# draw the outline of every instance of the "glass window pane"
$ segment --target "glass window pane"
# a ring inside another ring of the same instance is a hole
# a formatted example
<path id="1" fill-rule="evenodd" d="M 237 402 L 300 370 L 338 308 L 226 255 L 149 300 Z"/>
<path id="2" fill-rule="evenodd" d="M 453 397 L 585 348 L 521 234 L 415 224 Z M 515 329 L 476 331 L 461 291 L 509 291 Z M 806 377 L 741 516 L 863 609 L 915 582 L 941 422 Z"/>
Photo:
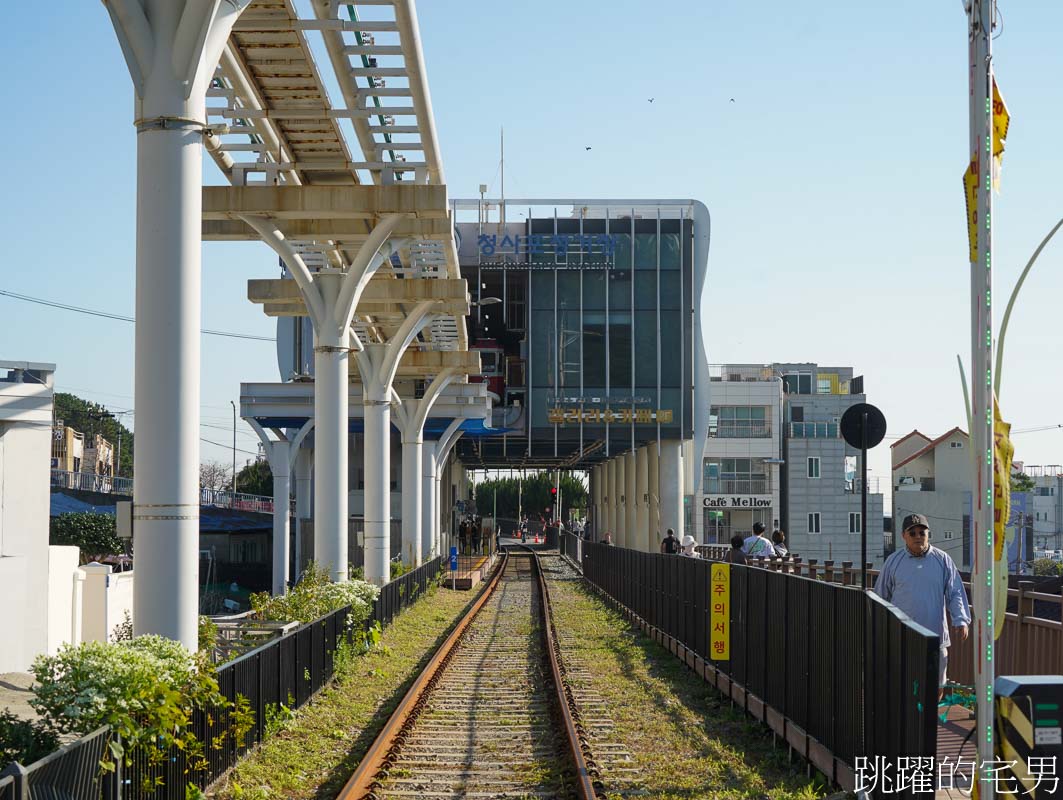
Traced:
<path id="1" fill-rule="evenodd" d="M 664 309 L 679 310 L 683 308 L 682 287 L 681 281 L 682 273 L 675 271 L 670 272 L 662 272 L 660 275 L 661 284 L 660 288 L 661 308 Z"/>
<path id="2" fill-rule="evenodd" d="M 581 370 L 580 348 L 582 335 L 580 327 L 579 312 L 570 310 L 559 312 L 561 328 L 559 332 L 559 359 L 561 367 L 560 384 L 561 388 L 578 390 L 580 386 Z"/>
<path id="3" fill-rule="evenodd" d="M 751 413 L 750 418 L 757 421 L 764 421 L 766 418 L 766 408 L 758 406 L 759 407 L 751 407 Z"/>
<path id="4" fill-rule="evenodd" d="M 632 344 L 631 313 L 621 313 L 610 311 L 609 316 L 609 360 L 610 390 L 611 394 L 623 394 L 625 390 L 630 391 L 632 380 L 632 364 L 631 360 Z"/>
<path id="5" fill-rule="evenodd" d="M 660 257 L 662 270 L 676 270 L 680 269 L 682 261 L 682 253 L 680 243 L 680 234 L 676 233 L 662 233 L 661 240 Z"/>
<path id="6" fill-rule="evenodd" d="M 554 270 L 538 270 L 531 273 L 531 280 L 532 308 L 539 310 L 553 310 L 555 306 L 554 283 Z M 537 315 L 532 321 L 533 327 L 537 324 L 541 324 L 541 315 Z"/>
<path id="7" fill-rule="evenodd" d="M 682 360 L 680 356 L 681 329 L 682 321 L 681 314 L 661 314 L 661 345 L 662 349 L 661 380 L 662 387 L 682 387 Z M 675 406 L 675 413 L 678 418 L 679 410 L 679 402 Z M 689 348 L 687 348 L 686 357 L 690 357 Z M 670 355 L 666 358 L 662 355 L 666 352 Z"/>
<path id="8" fill-rule="evenodd" d="M 636 271 L 635 276 L 635 309 L 655 310 L 657 307 L 657 277 L 656 272 L 650 271 Z"/>
<path id="9" fill-rule="evenodd" d="M 635 343 L 636 387 L 656 387 L 657 381 L 657 344 L 656 311 L 635 311 Z"/>
<path id="10" fill-rule="evenodd" d="M 581 272 L 574 270 L 563 270 L 557 272 L 557 301 L 560 308 L 578 309 L 580 304 L 580 288 Z"/>
<path id="11" fill-rule="evenodd" d="M 576 275 L 582 274 L 583 286 L 583 303 L 584 309 L 605 309 L 605 290 L 606 272 L 602 270 L 588 270 Z"/>
<path id="12" fill-rule="evenodd" d="M 657 263 L 657 237 L 655 233 L 648 234 L 644 233 L 638 233 L 635 237 L 635 258 L 634 265 L 636 269 L 656 269 Z"/>
<path id="13" fill-rule="evenodd" d="M 632 275 L 631 271 L 620 271 L 614 270 L 609 272 L 609 309 L 627 310 L 631 308 Z"/>
<path id="14" fill-rule="evenodd" d="M 583 357 L 584 383 L 585 389 L 592 387 L 604 387 L 606 371 L 605 354 L 605 313 L 601 311 L 595 312 L 589 312 L 585 310 L 583 318 Z"/>
<path id="15" fill-rule="evenodd" d="M 630 233 L 617 233 L 612 228 L 611 235 L 616 235 L 616 243 L 613 260 L 614 268 L 620 270 L 630 270 L 632 262 L 632 255 L 631 251 L 632 245 Z M 625 231 L 630 229 L 625 227 Z"/>

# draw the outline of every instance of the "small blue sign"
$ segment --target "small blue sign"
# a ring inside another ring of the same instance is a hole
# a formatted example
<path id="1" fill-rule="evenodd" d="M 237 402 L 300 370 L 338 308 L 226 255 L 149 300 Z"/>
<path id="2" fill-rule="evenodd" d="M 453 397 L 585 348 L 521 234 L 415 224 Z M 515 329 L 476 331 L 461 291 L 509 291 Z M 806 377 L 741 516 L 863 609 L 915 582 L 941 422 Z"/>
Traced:
<path id="1" fill-rule="evenodd" d="M 450 570 L 455 572 L 458 568 L 458 548 L 455 546 L 451 546 L 450 551 Z"/>

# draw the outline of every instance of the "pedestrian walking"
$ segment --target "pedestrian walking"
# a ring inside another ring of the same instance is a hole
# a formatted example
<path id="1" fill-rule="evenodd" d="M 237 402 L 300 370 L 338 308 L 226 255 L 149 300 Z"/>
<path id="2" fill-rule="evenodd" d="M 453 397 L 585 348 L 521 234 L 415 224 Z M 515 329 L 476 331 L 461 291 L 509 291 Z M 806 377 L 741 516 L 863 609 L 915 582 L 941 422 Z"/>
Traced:
<path id="1" fill-rule="evenodd" d="M 746 555 L 750 557 L 770 557 L 776 555 L 776 551 L 771 541 L 764 535 L 766 528 L 762 522 L 756 522 L 753 526 L 753 534 L 749 537 L 745 539 L 743 548 Z"/>
<path id="2" fill-rule="evenodd" d="M 742 565 L 747 565 L 747 560 L 743 549 L 745 540 L 740 534 L 736 534 L 730 539 L 731 548 L 727 555 L 726 559 L 728 563 Z"/>
<path id="3" fill-rule="evenodd" d="M 951 557 L 929 543 L 930 531 L 927 518 L 921 514 L 909 514 L 903 520 L 902 531 L 905 547 L 897 550 L 887 558 L 874 586 L 875 593 L 896 606 L 915 621 L 940 637 L 939 685 L 941 698 L 946 681 L 948 650 L 951 640 L 946 618 L 946 609 L 951 619 L 954 633 L 962 640 L 968 639 L 971 614 L 961 577 Z"/>
<path id="4" fill-rule="evenodd" d="M 688 534 L 683 537 L 682 544 L 682 550 L 681 554 L 684 556 L 696 558 L 700 558 L 700 554 L 696 551 L 696 539 L 691 535 Z"/>
<path id="5" fill-rule="evenodd" d="M 459 552 L 463 555 L 466 553 L 469 529 L 469 524 L 466 518 L 463 517 L 459 525 Z"/>
<path id="6" fill-rule="evenodd" d="M 609 546 L 613 546 L 612 536 L 611 532 L 604 532 L 603 540 L 602 544 Z"/>
<path id="7" fill-rule="evenodd" d="M 471 537 L 472 551 L 474 555 L 479 555 L 480 553 L 482 537 L 482 517 L 476 517 L 472 527 Z"/>
<path id="8" fill-rule="evenodd" d="M 680 550 L 680 542 L 676 537 L 673 529 L 669 528 L 667 531 L 666 537 L 661 541 L 660 552 L 664 554 L 677 554 Z"/>

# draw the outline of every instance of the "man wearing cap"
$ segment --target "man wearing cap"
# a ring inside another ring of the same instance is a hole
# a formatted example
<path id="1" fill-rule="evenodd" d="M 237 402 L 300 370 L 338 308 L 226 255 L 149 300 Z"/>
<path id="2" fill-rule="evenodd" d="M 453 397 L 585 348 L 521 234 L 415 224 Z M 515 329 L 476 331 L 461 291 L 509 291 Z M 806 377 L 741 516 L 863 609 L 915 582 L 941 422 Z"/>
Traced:
<path id="1" fill-rule="evenodd" d="M 939 683 L 942 695 L 945 684 L 948 654 L 947 649 L 951 643 L 946 617 L 946 608 L 952 621 L 954 633 L 963 640 L 967 640 L 971 615 L 961 577 L 951 557 L 941 550 L 929 544 L 929 526 L 927 518 L 920 514 L 910 514 L 903 519 L 902 533 L 906 548 L 897 550 L 887 558 L 874 586 L 874 591 L 884 599 L 892 603 L 915 621 L 940 637 L 940 666 Z"/>
<path id="2" fill-rule="evenodd" d="M 754 557 L 772 557 L 777 555 L 777 551 L 771 541 L 764 534 L 767 527 L 761 522 L 756 522 L 753 526 L 753 534 L 744 540 L 743 551 L 747 556 Z"/>

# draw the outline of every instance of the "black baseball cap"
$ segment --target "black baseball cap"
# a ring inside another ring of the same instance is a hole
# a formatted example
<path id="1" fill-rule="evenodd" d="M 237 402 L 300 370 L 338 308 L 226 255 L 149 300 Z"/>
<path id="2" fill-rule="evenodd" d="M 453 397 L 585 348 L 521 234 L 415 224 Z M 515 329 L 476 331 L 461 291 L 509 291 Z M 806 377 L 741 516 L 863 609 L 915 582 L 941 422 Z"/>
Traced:
<path id="1" fill-rule="evenodd" d="M 758 535 L 764 533 L 766 526 L 761 522 L 756 522 L 753 526 L 753 533 Z"/>
<path id="2" fill-rule="evenodd" d="M 906 532 L 911 527 L 921 526 L 929 529 L 929 524 L 926 516 L 917 513 L 915 514 L 910 514 L 905 517 L 902 524 L 902 532 Z"/>

